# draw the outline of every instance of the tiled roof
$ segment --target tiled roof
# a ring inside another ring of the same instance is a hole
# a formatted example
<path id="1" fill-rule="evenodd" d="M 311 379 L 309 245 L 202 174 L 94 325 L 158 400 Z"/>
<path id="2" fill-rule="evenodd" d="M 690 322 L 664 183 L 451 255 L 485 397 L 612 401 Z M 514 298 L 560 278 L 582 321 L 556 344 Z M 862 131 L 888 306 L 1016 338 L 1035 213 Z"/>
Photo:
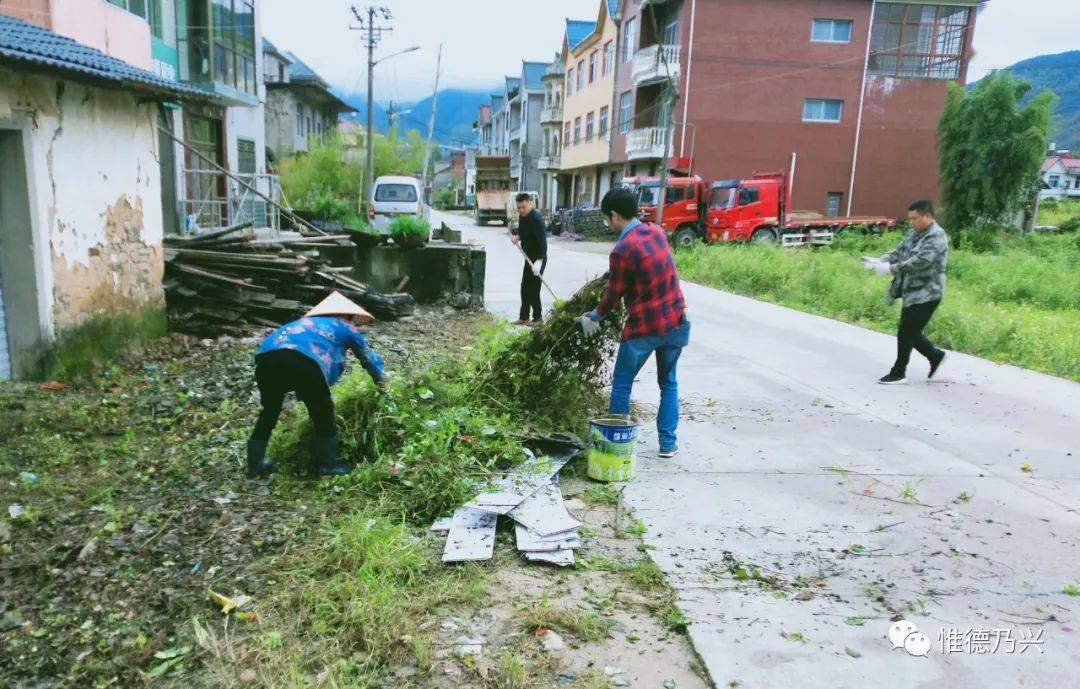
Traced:
<path id="1" fill-rule="evenodd" d="M 523 68 L 524 88 L 530 89 L 543 90 L 543 85 L 541 79 L 548 67 L 549 63 L 523 61 Z"/>
<path id="2" fill-rule="evenodd" d="M 293 53 L 289 52 L 285 54 L 292 62 L 289 67 L 289 77 L 290 81 L 301 82 L 314 82 L 327 87 L 327 84 L 317 73 Z"/>
<path id="3" fill-rule="evenodd" d="M 1069 155 L 1052 155 L 1045 159 L 1042 168 L 1043 173 L 1049 171 L 1055 164 L 1059 163 L 1070 173 L 1075 173 L 1080 172 L 1080 157 Z"/>
<path id="4" fill-rule="evenodd" d="M 592 34 L 596 27 L 596 21 L 585 21 L 566 19 L 566 38 L 569 48 L 572 50 L 585 40 L 588 36 Z"/>
<path id="5" fill-rule="evenodd" d="M 75 80 L 105 82 L 134 90 L 152 93 L 159 96 L 176 97 L 190 96 L 205 99 L 215 99 L 214 94 L 193 85 L 164 78 L 106 54 L 96 49 L 37 26 L 6 15 L 0 15 L 0 63 L 61 72 Z"/>

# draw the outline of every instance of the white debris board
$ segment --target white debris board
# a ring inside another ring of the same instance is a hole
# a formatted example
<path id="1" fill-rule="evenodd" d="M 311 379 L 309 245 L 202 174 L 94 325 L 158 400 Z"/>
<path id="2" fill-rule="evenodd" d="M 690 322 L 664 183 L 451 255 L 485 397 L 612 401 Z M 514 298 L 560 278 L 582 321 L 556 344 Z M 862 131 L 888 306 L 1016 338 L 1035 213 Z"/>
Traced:
<path id="1" fill-rule="evenodd" d="M 454 512 L 442 559 L 443 563 L 490 560 L 493 555 L 497 521 L 497 515 L 484 512 L 467 507 L 463 507 Z"/>
<path id="2" fill-rule="evenodd" d="M 517 549 L 522 552 L 550 552 L 558 550 L 573 549 L 580 547 L 581 541 L 576 530 L 566 532 L 547 537 L 543 537 L 518 523 L 515 530 Z"/>
<path id="3" fill-rule="evenodd" d="M 435 521 L 430 528 L 430 531 L 436 533 L 448 533 L 453 523 L 453 517 L 445 517 L 447 518 L 442 518 Z"/>
<path id="4" fill-rule="evenodd" d="M 490 490 L 481 493 L 465 506 L 495 514 L 504 515 L 508 513 L 550 482 L 569 461 L 570 457 L 557 459 L 546 456 L 538 458 L 526 450 L 529 459 L 512 473 L 504 476 L 491 483 Z"/>
<path id="5" fill-rule="evenodd" d="M 518 523 L 525 526 L 542 537 L 571 530 L 583 525 L 571 516 L 565 507 L 559 486 L 548 483 L 507 514 Z"/>
<path id="6" fill-rule="evenodd" d="M 551 552 L 545 552 L 525 553 L 526 558 L 530 561 L 544 562 L 561 566 L 572 566 L 574 563 L 574 551 L 568 549 L 564 550 L 559 550 Z"/>

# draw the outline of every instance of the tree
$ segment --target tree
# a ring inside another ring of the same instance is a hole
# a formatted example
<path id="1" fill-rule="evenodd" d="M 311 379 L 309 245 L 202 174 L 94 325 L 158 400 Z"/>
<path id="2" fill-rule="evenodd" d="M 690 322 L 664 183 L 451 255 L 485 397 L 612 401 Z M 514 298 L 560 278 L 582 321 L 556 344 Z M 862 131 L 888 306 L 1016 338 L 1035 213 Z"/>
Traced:
<path id="1" fill-rule="evenodd" d="M 960 243 L 964 231 L 980 227 L 1008 225 L 1015 214 L 1026 207 L 1037 189 L 1039 171 L 1047 150 L 1052 110 L 1057 97 L 1049 92 L 1040 93 L 1027 106 L 1021 107 L 1020 102 L 1031 89 L 1029 83 L 1014 78 L 1006 72 L 998 72 L 986 77 L 970 90 L 954 83 L 950 84 L 946 103 L 938 127 L 938 147 L 942 192 L 949 227 L 954 234 L 954 242 Z"/>

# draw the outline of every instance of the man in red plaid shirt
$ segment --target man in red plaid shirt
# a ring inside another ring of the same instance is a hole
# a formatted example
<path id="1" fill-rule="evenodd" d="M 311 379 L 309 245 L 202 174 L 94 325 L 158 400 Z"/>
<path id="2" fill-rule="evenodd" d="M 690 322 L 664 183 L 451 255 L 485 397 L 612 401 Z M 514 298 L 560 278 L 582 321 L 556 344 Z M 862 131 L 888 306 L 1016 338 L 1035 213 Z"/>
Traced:
<path id="1" fill-rule="evenodd" d="M 676 434 L 679 417 L 676 367 L 683 348 L 688 345 L 690 326 L 685 316 L 685 303 L 669 242 L 663 229 L 653 224 L 643 224 L 637 217 L 637 202 L 631 190 L 619 188 L 608 191 L 600 207 L 606 223 L 620 235 L 611 253 L 608 283 L 599 305 L 580 319 L 583 330 L 590 335 L 597 331 L 601 320 L 623 303 L 628 314 L 615 364 L 609 414 L 629 415 L 630 397 L 634 379 L 648 358 L 655 352 L 661 397 L 657 421 L 661 458 L 673 458 L 677 451 Z"/>

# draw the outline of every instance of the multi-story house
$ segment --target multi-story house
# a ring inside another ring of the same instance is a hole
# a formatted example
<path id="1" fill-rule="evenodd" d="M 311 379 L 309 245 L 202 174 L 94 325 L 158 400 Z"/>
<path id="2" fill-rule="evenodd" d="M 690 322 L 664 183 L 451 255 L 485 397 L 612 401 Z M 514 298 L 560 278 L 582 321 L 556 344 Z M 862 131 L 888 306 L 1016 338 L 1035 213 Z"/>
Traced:
<path id="1" fill-rule="evenodd" d="M 512 121 L 509 136 L 511 155 L 511 177 L 515 184 L 514 188 L 520 190 L 539 191 L 540 184 L 539 161 L 542 149 L 542 129 L 540 121 L 544 100 L 544 85 L 541 78 L 548 67 L 547 63 L 524 61 L 518 82 L 519 86 L 513 98 L 514 103 L 518 106 L 516 118 Z"/>
<path id="2" fill-rule="evenodd" d="M 561 189 L 560 206 L 597 203 L 622 173 L 622 165 L 612 165 L 610 159 L 613 96 L 615 83 L 615 59 L 618 29 L 614 17 L 619 0 L 600 0 L 597 19 L 593 21 L 567 20 L 560 57 L 564 72 L 563 117 L 562 147 L 560 155 Z"/>
<path id="3" fill-rule="evenodd" d="M 355 108 L 341 100 L 330 91 L 329 84 L 293 53 L 280 50 L 264 37 L 262 44 L 264 70 L 263 74 L 266 85 L 266 137 L 267 155 L 274 159 L 309 150 L 309 145 L 325 141 L 328 134 L 337 130 L 339 116 L 343 113 L 356 112 Z"/>
<path id="4" fill-rule="evenodd" d="M 541 176 L 540 195 L 540 207 L 543 212 L 556 210 L 559 191 L 558 179 L 560 166 L 561 139 L 563 127 L 563 94 L 564 74 L 561 56 L 556 54 L 555 60 L 548 65 L 541 79 L 544 89 L 544 102 L 540 117 L 540 122 L 542 129 L 542 146 L 538 167 Z"/>
<path id="5" fill-rule="evenodd" d="M 911 199 L 938 197 L 936 128 L 950 81 L 965 82 L 979 0 L 947 0 L 913 3 L 861 0 L 619 0 L 619 70 L 615 98 L 619 117 L 612 148 L 613 159 L 624 163 L 626 174 L 655 174 L 664 160 L 675 173 L 697 173 L 708 179 L 742 177 L 758 171 L 795 169 L 793 207 L 828 214 L 877 214 L 898 217 Z M 667 118 L 665 102 L 672 103 L 672 135 L 665 152 L 662 124 Z M 665 84 L 672 85 L 674 99 L 662 99 Z"/>
<path id="6" fill-rule="evenodd" d="M 1069 198 L 1075 198 L 1080 199 L 1080 155 L 1073 155 L 1067 152 L 1060 152 L 1049 155 L 1045 160 L 1041 169 L 1042 189 L 1040 193 L 1040 198 L 1057 200 Z"/>

